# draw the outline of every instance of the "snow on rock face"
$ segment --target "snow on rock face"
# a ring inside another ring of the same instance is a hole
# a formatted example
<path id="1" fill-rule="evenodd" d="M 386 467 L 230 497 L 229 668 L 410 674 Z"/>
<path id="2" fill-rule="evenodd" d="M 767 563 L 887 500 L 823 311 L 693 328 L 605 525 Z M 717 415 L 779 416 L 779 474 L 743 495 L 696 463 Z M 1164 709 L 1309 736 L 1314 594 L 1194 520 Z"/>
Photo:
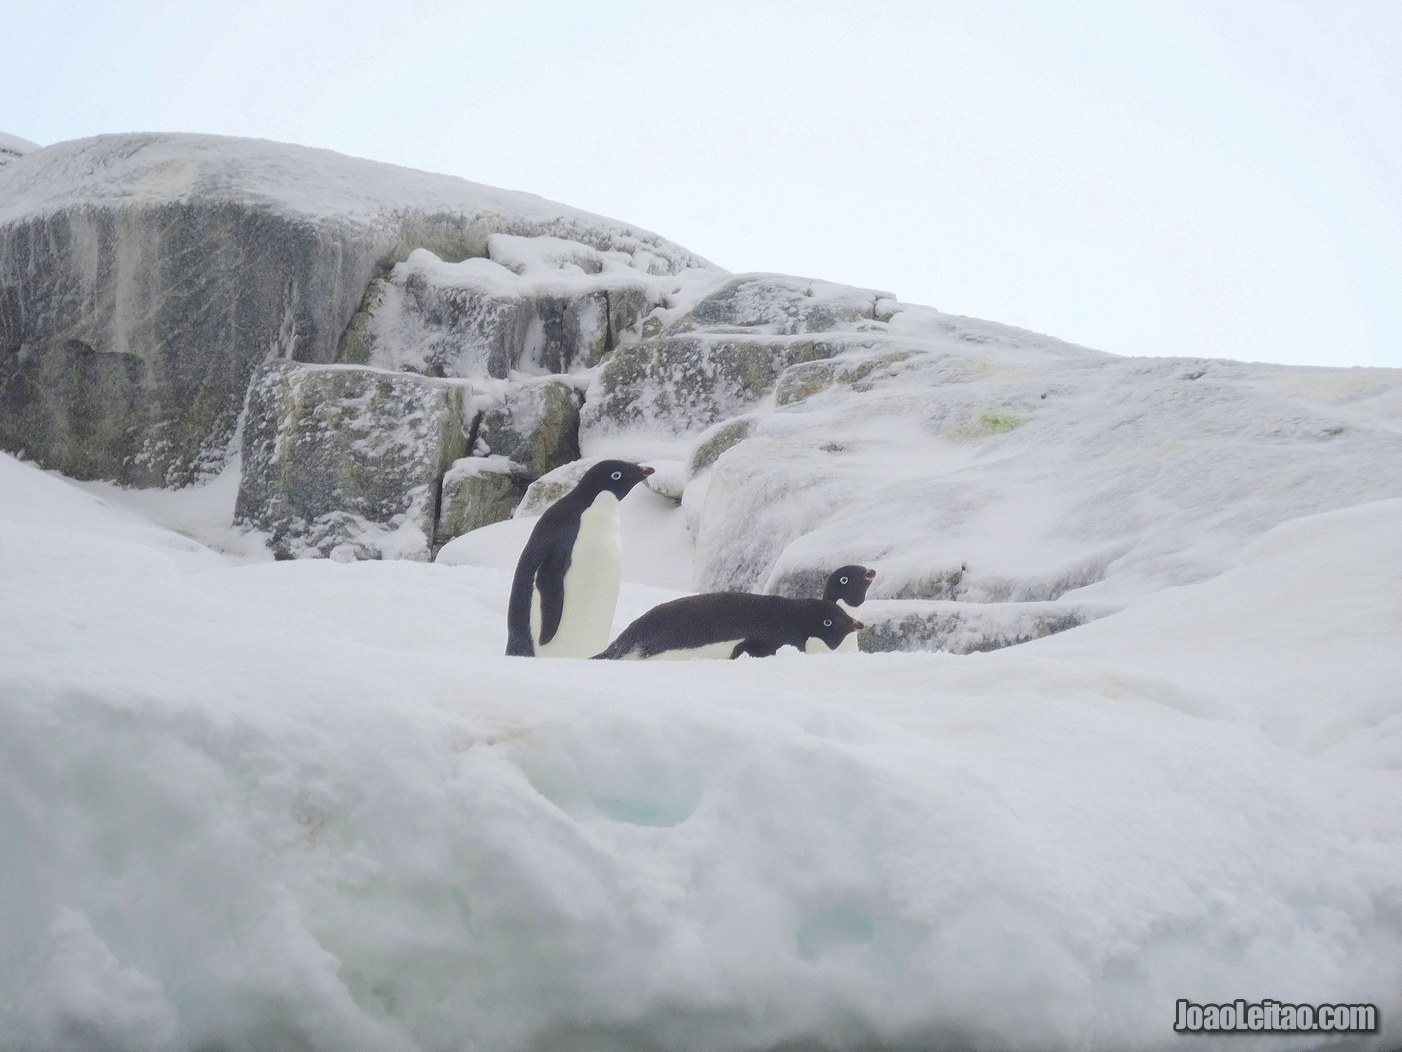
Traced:
<path id="1" fill-rule="evenodd" d="M 550 238 L 539 250 L 544 258 L 561 262 L 558 270 L 523 269 L 521 273 L 493 259 L 473 258 L 448 264 L 426 249 L 417 249 L 387 277 L 372 284 L 362 308 L 352 320 L 341 353 L 345 360 L 442 376 L 487 376 L 504 379 L 514 371 L 563 373 L 597 364 L 663 297 L 656 279 L 580 244 Z M 508 258 L 517 266 L 530 257 L 526 238 L 490 241 L 488 246 L 508 244 Z M 599 269 L 583 270 L 573 259 L 593 256 Z M 565 257 L 559 247 L 574 244 L 577 253 Z"/>
<path id="2" fill-rule="evenodd" d="M 587 394 L 583 430 L 602 436 L 639 428 L 658 428 L 676 433 L 694 432 L 751 407 L 770 394 L 782 371 L 799 364 L 828 358 L 864 344 L 858 333 L 883 328 L 898 307 L 888 294 L 780 275 L 752 274 L 735 277 L 706 292 L 687 310 L 653 333 L 644 329 L 645 340 L 619 349 L 605 363 Z"/>
<path id="3" fill-rule="evenodd" d="M 0 445 L 81 478 L 102 477 L 140 486 L 186 484 L 223 466 L 249 382 L 268 355 L 321 363 L 337 362 L 339 343 L 377 271 L 419 247 L 455 259 L 486 255 L 493 234 L 546 235 L 578 243 L 618 267 L 626 257 L 640 275 L 708 265 L 653 235 L 523 194 L 291 145 L 210 135 L 109 135 L 50 146 L 0 169 L 0 346 Z"/>
<path id="4" fill-rule="evenodd" d="M 580 395 L 574 386 L 562 380 L 549 379 L 542 381 L 533 380 L 507 385 L 496 398 L 486 394 L 477 401 L 482 411 L 476 440 L 486 453 L 506 456 L 516 463 L 518 472 L 528 481 L 532 481 L 564 464 L 579 458 L 578 442 Z"/>
<path id="5" fill-rule="evenodd" d="M 584 437 L 609 435 L 632 429 L 658 429 L 681 433 L 698 431 L 754 406 L 771 392 L 782 370 L 797 363 L 831 357 L 850 345 L 841 337 L 719 335 L 707 333 L 657 337 L 619 348 L 605 363 L 587 393 L 581 423 Z"/>
<path id="6" fill-rule="evenodd" d="M 467 452 L 463 402 L 470 391 L 464 383 L 352 366 L 314 366 L 280 361 L 263 369 L 251 387 L 242 451 L 243 470 L 234 521 L 271 533 L 274 550 L 284 555 L 314 554 L 350 557 L 402 557 L 427 559 L 434 535 L 440 481 L 449 465 Z"/>
<path id="7" fill-rule="evenodd" d="M 37 144 L 25 139 L 6 133 L 0 133 L 0 168 L 19 158 L 42 148 Z"/>
<path id="8" fill-rule="evenodd" d="M 524 494 L 525 484 L 515 464 L 503 455 L 465 457 L 455 461 L 443 477 L 439 515 L 434 536 L 434 546 L 440 547 L 456 538 L 479 528 L 509 519 Z"/>
<path id="9" fill-rule="evenodd" d="M 790 369 L 777 384 L 787 395 L 775 411 L 745 417 L 749 435 L 714 460 L 697 525 L 696 585 L 700 590 L 762 589 L 788 592 L 834 566 L 853 561 L 878 568 L 872 597 L 983 602 L 1048 601 L 1064 595 L 1114 601 L 1215 574 L 1247 541 L 1296 516 L 1374 500 L 1402 491 L 1402 434 L 1390 418 L 1402 384 L 1396 370 L 1302 370 L 1216 360 L 1114 359 L 1086 352 L 1078 356 L 1008 340 L 992 329 L 981 342 L 931 328 L 889 333 L 893 352 L 865 352 Z"/>
<path id="10" fill-rule="evenodd" d="M 778 274 L 745 274 L 732 278 L 704 297 L 672 325 L 672 331 L 741 331 L 774 335 L 830 332 L 845 329 L 862 320 L 888 321 L 896 305 L 892 294 Z"/>

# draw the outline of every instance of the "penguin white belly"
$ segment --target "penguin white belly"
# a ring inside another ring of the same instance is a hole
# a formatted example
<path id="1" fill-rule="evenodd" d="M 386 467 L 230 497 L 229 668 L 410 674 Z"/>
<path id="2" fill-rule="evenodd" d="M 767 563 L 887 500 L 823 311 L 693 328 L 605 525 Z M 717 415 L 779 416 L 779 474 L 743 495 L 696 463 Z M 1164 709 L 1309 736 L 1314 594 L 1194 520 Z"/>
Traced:
<path id="1" fill-rule="evenodd" d="M 621 581 L 622 556 L 619 523 L 619 500 L 610 492 L 601 493 L 582 515 L 569 566 L 564 578 L 562 615 L 557 631 L 548 643 L 540 644 L 541 606 L 539 590 L 532 588 L 531 629 L 537 656 L 589 658 L 608 647 Z"/>
<path id="2" fill-rule="evenodd" d="M 805 654 L 859 653 L 858 638 L 858 632 L 853 632 L 848 634 L 836 648 L 831 648 L 822 640 L 816 637 L 810 637 L 805 643 Z M 840 598 L 836 602 L 843 612 L 857 620 L 854 609 Z"/>
<path id="3" fill-rule="evenodd" d="M 693 648 L 681 648 L 669 650 L 654 655 L 647 660 L 730 659 L 736 646 L 741 642 L 743 637 L 738 637 L 735 639 L 709 644 Z M 625 656 L 624 660 L 638 660 L 642 658 L 636 651 Z"/>

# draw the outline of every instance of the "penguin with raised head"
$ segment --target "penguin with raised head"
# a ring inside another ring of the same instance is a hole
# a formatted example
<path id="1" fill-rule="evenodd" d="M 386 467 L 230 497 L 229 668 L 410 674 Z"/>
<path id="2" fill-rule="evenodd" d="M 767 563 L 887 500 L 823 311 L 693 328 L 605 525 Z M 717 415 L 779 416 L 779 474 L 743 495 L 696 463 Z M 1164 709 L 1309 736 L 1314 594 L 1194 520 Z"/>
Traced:
<path id="1" fill-rule="evenodd" d="M 831 648 L 839 645 L 844 637 L 864 627 L 830 601 L 724 591 L 687 596 L 658 605 L 631 623 L 607 649 L 595 656 L 602 659 L 733 659 L 745 654 L 758 657 L 772 656 L 781 646 L 793 646 L 802 652 L 811 638 L 820 639 Z"/>
<path id="2" fill-rule="evenodd" d="M 859 565 L 849 564 L 834 571 L 827 579 L 823 599 L 835 602 L 849 615 L 865 601 L 868 588 L 876 575 L 876 571 Z M 835 648 L 828 647 L 821 639 L 810 639 L 806 648 L 806 653 L 858 653 L 858 636 L 854 633 L 848 636 Z"/>
<path id="3" fill-rule="evenodd" d="M 518 560 L 508 608 L 507 655 L 589 658 L 608 644 L 621 581 L 621 547 L 618 505 L 634 486 L 652 473 L 654 469 L 619 460 L 604 460 L 589 468 L 575 487 L 541 514 Z"/>

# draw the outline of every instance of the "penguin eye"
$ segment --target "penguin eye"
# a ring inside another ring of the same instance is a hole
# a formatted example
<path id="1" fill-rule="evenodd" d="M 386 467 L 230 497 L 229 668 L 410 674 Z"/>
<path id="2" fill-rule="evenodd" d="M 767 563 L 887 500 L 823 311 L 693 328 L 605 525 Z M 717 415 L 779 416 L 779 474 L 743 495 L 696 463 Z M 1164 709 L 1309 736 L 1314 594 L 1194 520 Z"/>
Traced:
<path id="1" fill-rule="evenodd" d="M 848 577 L 844 576 L 840 578 L 840 583 L 845 585 L 848 581 Z"/>
<path id="2" fill-rule="evenodd" d="M 613 480 L 617 480 L 621 479 L 622 475 L 621 471 L 614 471 L 611 476 Z"/>
<path id="3" fill-rule="evenodd" d="M 833 623 L 831 619 L 825 619 L 823 623 L 825 627 L 831 627 Z"/>

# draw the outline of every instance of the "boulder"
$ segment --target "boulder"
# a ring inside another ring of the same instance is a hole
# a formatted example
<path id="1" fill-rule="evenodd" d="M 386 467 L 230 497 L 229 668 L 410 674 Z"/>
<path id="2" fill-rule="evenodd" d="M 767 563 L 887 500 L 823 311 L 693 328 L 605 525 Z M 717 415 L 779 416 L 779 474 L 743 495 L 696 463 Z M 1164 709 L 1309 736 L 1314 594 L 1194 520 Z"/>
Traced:
<path id="1" fill-rule="evenodd" d="M 477 430 L 477 438 L 485 452 L 510 458 L 516 465 L 516 472 L 528 480 L 534 480 L 564 464 L 577 459 L 580 454 L 578 441 L 580 394 L 573 386 L 563 381 L 551 379 L 513 384 L 507 387 L 499 400 L 489 403 L 483 411 Z"/>
<path id="2" fill-rule="evenodd" d="M 393 369 L 405 369 L 437 376 L 505 378 L 516 370 L 562 374 L 598 364 L 661 298 L 660 288 L 650 279 L 580 244 L 573 255 L 563 249 L 572 243 L 548 237 L 537 251 L 544 261 L 533 261 L 531 239 L 514 238 L 495 241 L 511 247 L 503 262 L 477 257 L 449 263 L 424 248 L 413 252 L 384 278 L 372 283 L 342 342 L 342 359 Z M 574 260 L 591 256 L 598 269 L 583 270 Z"/>
<path id="3" fill-rule="evenodd" d="M 529 485 L 523 498 L 513 514 L 513 518 L 527 518 L 539 516 L 550 506 L 575 487 L 586 471 L 603 457 L 590 457 L 577 460 L 562 466 L 536 480 Z"/>
<path id="4" fill-rule="evenodd" d="M 791 276 L 774 274 L 747 274 L 734 277 L 706 296 L 672 326 L 672 333 L 695 331 L 740 332 L 787 335 L 831 332 L 878 320 L 878 304 L 881 300 L 886 319 L 890 317 L 891 294 Z"/>
<path id="5" fill-rule="evenodd" d="M 0 168 L 27 154 L 42 149 L 39 145 L 25 139 L 6 133 L 0 133 Z"/>
<path id="6" fill-rule="evenodd" d="M 443 477 L 439 515 L 434 536 L 434 548 L 439 548 L 451 540 L 475 529 L 509 519 L 522 498 L 526 485 L 510 460 L 503 456 L 475 457 L 456 460 Z"/>
<path id="7" fill-rule="evenodd" d="M 587 432 L 610 433 L 637 427 L 677 432 L 698 431 L 752 407 L 771 392 L 781 371 L 797 363 L 829 358 L 847 347 L 843 340 L 787 336 L 720 335 L 699 333 L 650 339 L 618 348 L 601 368 L 587 394 L 581 427 Z"/>
<path id="8" fill-rule="evenodd" d="M 282 361 L 265 368 L 252 384 L 242 447 L 242 472 L 234 522 L 269 532 L 274 549 L 280 555 L 329 554 L 347 544 L 358 558 L 388 556 L 428 559 L 435 526 L 440 482 L 448 465 L 467 453 L 463 407 L 468 388 L 464 383 L 352 366 L 320 366 Z"/>
<path id="9" fill-rule="evenodd" d="M 741 416 L 715 425 L 701 436 L 692 451 L 688 464 L 688 477 L 693 477 L 712 466 L 723 453 L 751 435 L 757 426 L 757 419 L 752 416 Z"/>
<path id="10" fill-rule="evenodd" d="M 106 477 L 129 485 L 185 485 L 223 466 L 253 374 L 267 358 L 334 363 L 352 316 L 386 291 L 366 288 L 417 246 L 454 260 L 486 255 L 492 234 L 559 237 L 600 252 L 644 287 L 651 273 L 710 266 L 661 239 L 535 197 L 293 145 L 201 135 L 133 134 L 78 140 L 27 153 L 0 168 L 0 447 L 76 477 Z M 347 341 L 347 355 L 366 362 L 364 321 Z M 500 320 L 508 329 L 523 322 L 514 299 Z"/>
<path id="11" fill-rule="evenodd" d="M 1101 603 L 1004 603 L 982 604 L 952 602 L 905 602 L 876 600 L 865 603 L 856 615 L 867 627 L 858 635 L 859 649 L 864 652 L 915 651 L 939 651 L 962 654 L 1000 649 L 1070 629 L 1119 611 L 1120 605 Z"/>
<path id="12" fill-rule="evenodd" d="M 863 355 L 845 355 L 840 359 L 830 359 L 796 364 L 784 370 L 777 381 L 775 393 L 776 404 L 782 406 L 799 402 L 835 385 L 845 385 L 859 391 L 869 389 L 877 379 L 894 377 L 898 364 L 912 357 L 912 352 L 903 350 L 881 350 Z"/>

